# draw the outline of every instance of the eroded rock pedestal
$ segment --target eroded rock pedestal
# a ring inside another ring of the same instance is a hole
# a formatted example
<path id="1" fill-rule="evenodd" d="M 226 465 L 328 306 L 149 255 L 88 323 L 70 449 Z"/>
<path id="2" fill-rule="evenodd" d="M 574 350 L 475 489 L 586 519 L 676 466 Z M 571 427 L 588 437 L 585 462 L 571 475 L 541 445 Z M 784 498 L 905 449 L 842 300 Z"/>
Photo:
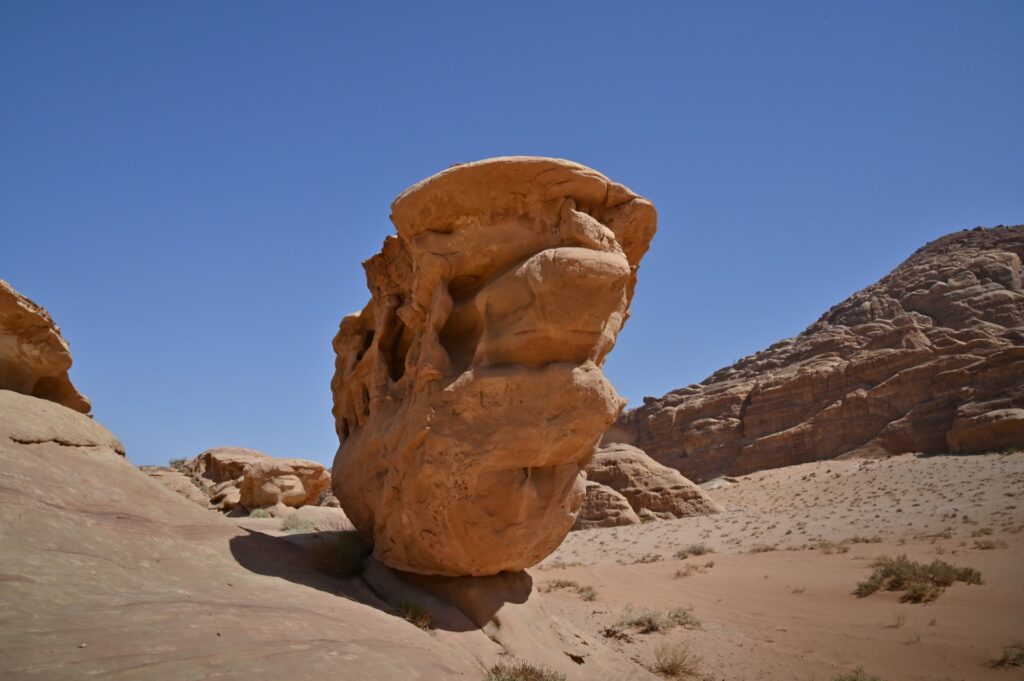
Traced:
<path id="1" fill-rule="evenodd" d="M 441 575 L 488 575 L 532 566 L 556 548 L 573 524 L 584 495 L 585 478 L 581 473 L 602 433 L 620 413 L 623 402 L 599 368 L 627 317 L 638 265 L 654 233 L 657 213 L 649 202 L 594 171 L 569 161 L 511 156 L 456 166 L 410 188 L 394 201 L 391 218 L 399 234 L 386 239 L 381 253 L 364 263 L 372 299 L 361 312 L 344 318 L 333 344 L 338 358 L 332 386 L 336 427 L 341 443 L 334 463 L 333 490 L 353 523 L 374 545 L 376 559 L 407 572 Z"/>

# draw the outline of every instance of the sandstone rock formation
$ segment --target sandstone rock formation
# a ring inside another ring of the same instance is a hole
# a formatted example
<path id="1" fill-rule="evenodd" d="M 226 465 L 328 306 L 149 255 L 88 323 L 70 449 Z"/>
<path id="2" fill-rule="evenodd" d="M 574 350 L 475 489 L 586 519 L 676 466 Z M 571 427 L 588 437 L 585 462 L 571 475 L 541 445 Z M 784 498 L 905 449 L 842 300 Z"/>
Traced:
<path id="1" fill-rule="evenodd" d="M 235 447 L 220 447 L 205 451 L 183 465 L 182 470 L 205 490 L 211 504 L 218 509 L 227 511 L 239 506 L 249 509 L 272 507 L 279 503 L 292 507 L 319 503 L 321 494 L 330 489 L 330 475 L 323 465 L 313 461 L 290 458 L 276 458 L 254 450 Z"/>
<path id="2" fill-rule="evenodd" d="M 72 360 L 68 346 L 59 329 L 45 309 L 19 293 L 4 280 L 0 280 L 0 388 L 56 402 L 82 413 L 89 414 L 91 407 L 89 400 L 74 387 L 68 375 Z"/>
<path id="3" fill-rule="evenodd" d="M 636 444 L 653 457 L 698 482 L 724 474 L 737 474 L 846 455 L 959 452 L 969 453 L 1024 446 L 1024 296 L 1021 261 L 1024 256 L 1024 225 L 956 232 L 924 246 L 883 279 L 832 308 L 804 332 L 719 371 L 701 383 L 672 392 L 622 416 L 604 440 Z"/>
<path id="4" fill-rule="evenodd" d="M 409 572 L 442 575 L 486 575 L 533 566 L 557 546 L 572 526 L 584 495 L 583 469 L 599 437 L 621 411 L 622 401 L 599 368 L 626 318 L 639 263 L 655 231 L 656 215 L 653 205 L 591 169 L 563 160 L 511 156 L 455 166 L 410 188 L 393 202 L 391 218 L 399 234 L 386 239 L 381 253 L 364 263 L 372 299 L 361 312 L 343 318 L 335 340 L 334 413 L 340 444 L 333 468 L 333 489 L 351 521 L 374 546 L 375 556 L 386 565 Z"/>
<path id="5" fill-rule="evenodd" d="M 615 490 L 599 483 L 587 480 L 585 490 L 585 497 L 577 516 L 573 530 L 581 530 L 602 527 L 610 527 L 640 524 L 641 520 L 624 496 Z"/>
<path id="6" fill-rule="evenodd" d="M 666 519 L 686 517 L 722 511 L 721 506 L 707 496 L 701 488 L 687 479 L 676 470 L 660 464 L 636 447 L 619 443 L 611 443 L 599 447 L 587 469 L 587 480 L 604 485 L 622 494 L 638 515 Z"/>

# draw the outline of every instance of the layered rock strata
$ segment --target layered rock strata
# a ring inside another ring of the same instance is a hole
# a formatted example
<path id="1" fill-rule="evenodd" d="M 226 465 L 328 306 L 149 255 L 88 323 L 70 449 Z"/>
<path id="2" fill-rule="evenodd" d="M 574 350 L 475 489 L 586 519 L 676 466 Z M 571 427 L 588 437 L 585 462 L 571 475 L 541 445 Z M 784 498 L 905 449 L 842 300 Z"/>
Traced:
<path id="1" fill-rule="evenodd" d="M 886 455 L 906 452 L 941 453 L 972 453 L 1024 446 L 1024 296 L 1021 261 L 1024 256 L 1024 225 L 955 232 L 924 246 L 887 276 L 834 307 L 798 336 L 778 343 L 714 374 L 701 383 L 674 391 L 625 414 L 607 434 L 606 440 L 633 444 L 697 482 L 725 474 L 741 475 L 758 470 L 848 455 Z"/>
<path id="2" fill-rule="evenodd" d="M 68 375 L 72 362 L 68 345 L 59 328 L 44 308 L 19 293 L 4 280 L 0 280 L 0 388 L 51 401 L 85 414 L 91 411 L 90 401 L 73 386 Z"/>
<path id="3" fill-rule="evenodd" d="M 374 546 L 375 557 L 388 566 L 409 572 L 440 575 L 488 575 L 532 566 L 557 547 L 571 527 L 584 496 L 585 478 L 581 473 L 602 433 L 619 415 L 623 402 L 599 369 L 627 317 L 639 263 L 655 230 L 656 212 L 649 202 L 591 169 L 567 161 L 527 157 L 508 157 L 455 166 L 408 189 L 392 205 L 392 219 L 398 234 L 387 238 L 380 253 L 364 263 L 371 300 L 361 312 L 343 318 L 333 344 L 337 358 L 332 388 L 339 447 L 333 470 L 333 489 L 351 521 Z"/>

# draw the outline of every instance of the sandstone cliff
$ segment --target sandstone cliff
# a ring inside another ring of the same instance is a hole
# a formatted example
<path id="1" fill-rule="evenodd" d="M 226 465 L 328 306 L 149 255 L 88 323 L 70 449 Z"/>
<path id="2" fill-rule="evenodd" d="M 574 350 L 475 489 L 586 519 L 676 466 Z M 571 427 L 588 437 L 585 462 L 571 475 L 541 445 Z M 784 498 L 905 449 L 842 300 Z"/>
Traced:
<path id="1" fill-rule="evenodd" d="M 1024 296 L 1021 261 L 1024 256 L 1024 225 L 955 232 L 924 246 L 887 276 L 832 308 L 799 336 L 782 341 L 713 374 L 702 383 L 675 390 L 623 415 L 604 440 L 632 444 L 698 482 L 724 474 L 737 474 L 847 455 L 882 455 L 909 452 L 980 452 L 1024 445 Z"/>

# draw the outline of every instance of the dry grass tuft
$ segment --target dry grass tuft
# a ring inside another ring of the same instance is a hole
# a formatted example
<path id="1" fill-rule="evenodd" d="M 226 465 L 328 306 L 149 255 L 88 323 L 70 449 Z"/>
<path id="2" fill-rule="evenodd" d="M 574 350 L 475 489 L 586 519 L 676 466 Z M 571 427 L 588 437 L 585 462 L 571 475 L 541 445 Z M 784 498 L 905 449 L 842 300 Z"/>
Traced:
<path id="1" fill-rule="evenodd" d="M 485 681 L 565 681 L 565 675 L 553 671 L 545 667 L 540 667 L 518 660 L 499 662 L 490 669 Z"/>
<path id="2" fill-rule="evenodd" d="M 431 630 L 433 623 L 433 615 L 430 610 L 417 604 L 405 602 L 399 605 L 402 617 L 419 628 L 425 630 Z"/>
<path id="3" fill-rule="evenodd" d="M 685 679 L 700 677 L 699 663 L 701 659 L 691 652 L 685 643 L 671 644 L 663 643 L 655 649 L 655 671 L 667 677 L 675 679 Z"/>
<path id="4" fill-rule="evenodd" d="M 1019 642 L 1004 648 L 1002 656 L 992 662 L 991 666 L 995 668 L 1018 667 L 1024 666 L 1024 642 Z"/>

